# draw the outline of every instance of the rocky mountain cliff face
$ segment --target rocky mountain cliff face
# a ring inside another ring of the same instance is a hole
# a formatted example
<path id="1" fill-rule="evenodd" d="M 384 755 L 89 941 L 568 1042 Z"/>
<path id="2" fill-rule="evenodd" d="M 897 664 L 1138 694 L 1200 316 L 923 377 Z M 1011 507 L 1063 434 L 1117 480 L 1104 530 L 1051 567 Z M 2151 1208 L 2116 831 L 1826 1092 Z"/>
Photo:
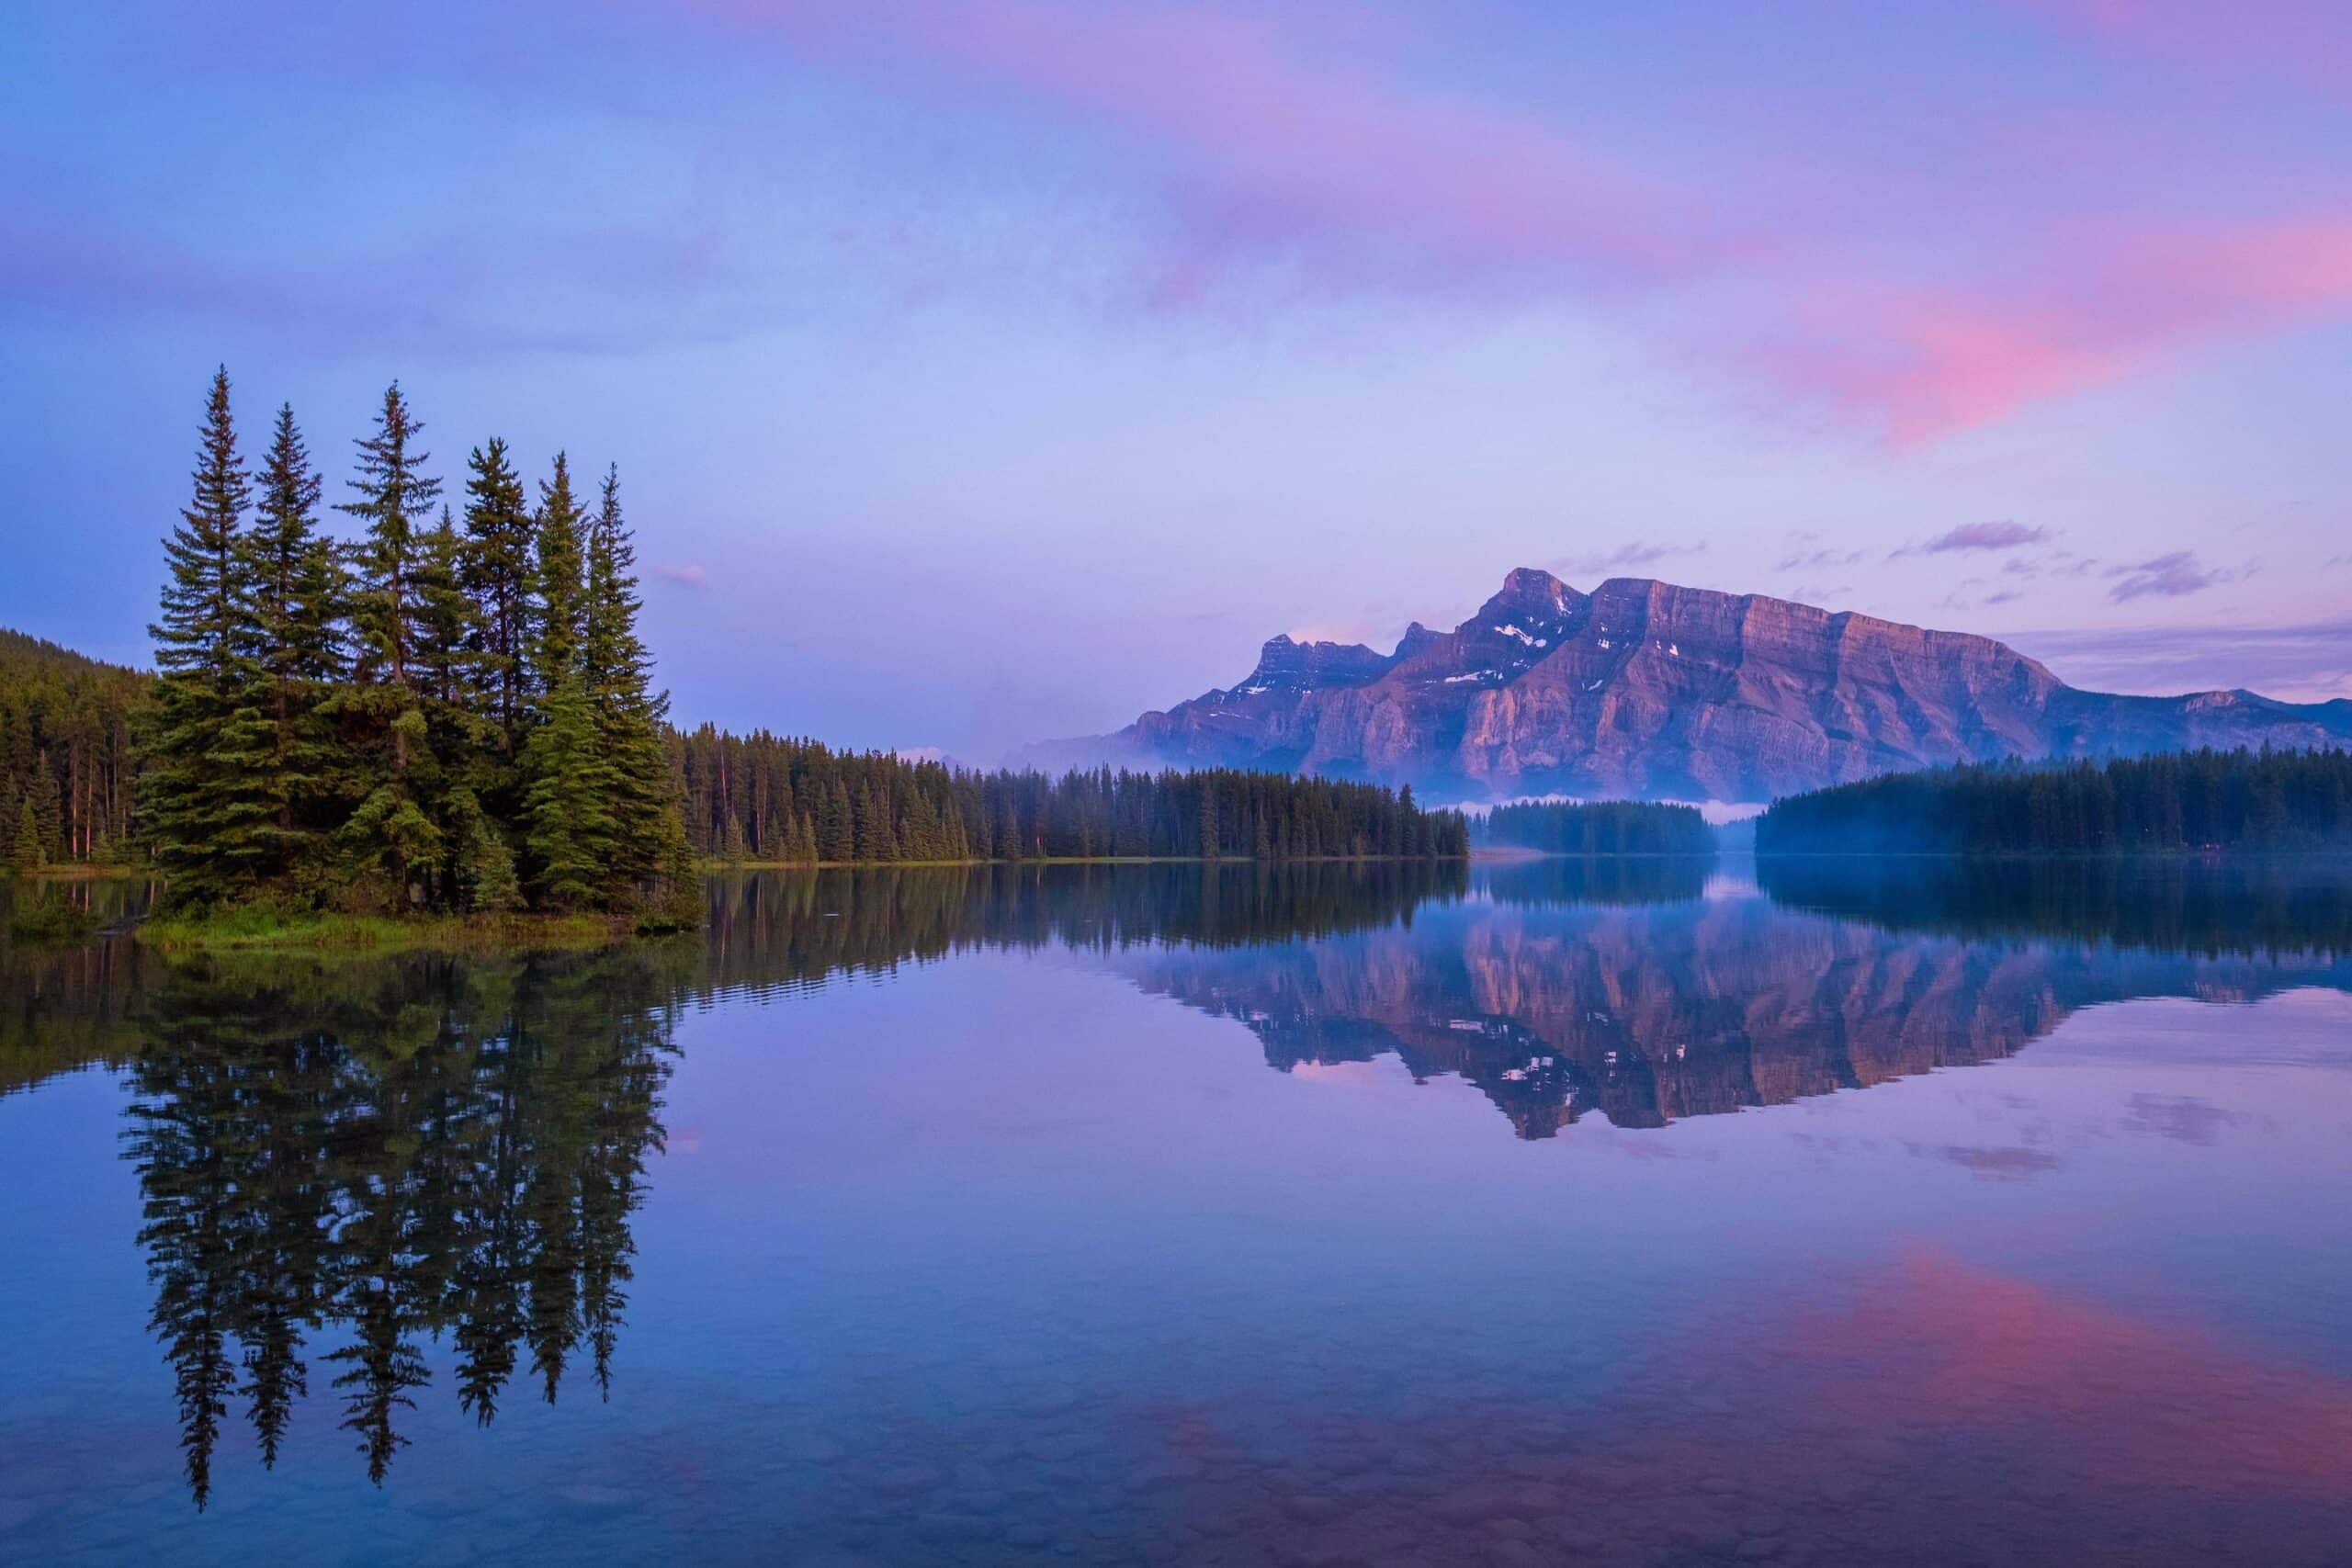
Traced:
<path id="1" fill-rule="evenodd" d="M 1477 614 L 1448 633 L 1413 625 L 1391 655 L 1360 645 L 1270 640 L 1249 678 L 1141 718 L 1118 734 L 1052 748 L 1052 760 L 1307 771 L 1476 796 L 1540 794 L 1754 801 L 1888 772 L 1958 761 L 2133 753 L 2209 744 L 2304 746 L 2352 739 L 2352 700 L 2294 705 L 2236 691 L 2169 697 L 2123 696 L 2073 689 L 2036 661 L 1988 637 L 1921 628 L 1757 595 L 1733 595 L 1638 579 L 1610 579 L 1588 595 L 1543 570 L 1518 569 Z"/>

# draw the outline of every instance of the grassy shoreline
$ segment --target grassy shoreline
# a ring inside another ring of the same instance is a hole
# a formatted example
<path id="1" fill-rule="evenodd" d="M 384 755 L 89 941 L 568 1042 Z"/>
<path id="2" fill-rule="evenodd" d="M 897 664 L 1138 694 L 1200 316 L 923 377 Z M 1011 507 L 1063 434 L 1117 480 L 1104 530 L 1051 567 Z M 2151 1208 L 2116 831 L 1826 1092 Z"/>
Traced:
<path id="1" fill-rule="evenodd" d="M 630 918 L 583 914 L 437 915 L 401 917 L 288 912 L 257 908 L 200 917 L 164 916 L 140 923 L 133 933 L 140 943 L 167 952 L 261 952 L 383 953 L 423 950 L 462 952 L 579 951 L 635 940 L 639 935 Z"/>
<path id="2" fill-rule="evenodd" d="M 139 880 L 153 876 L 156 874 L 150 868 L 137 864 L 93 862 L 50 863 L 32 868 L 0 872 L 0 877 L 9 877 L 21 882 L 78 882 Z"/>
<path id="3" fill-rule="evenodd" d="M 624 915 L 505 913 L 492 915 L 353 915 L 257 907 L 201 915 L 156 915 L 136 924 L 130 933 L 140 944 L 167 953 L 376 953 L 423 951 L 473 953 L 588 950 L 674 934 L 673 930 L 639 930 L 635 918 Z M 973 860 L 818 863 L 704 860 L 698 868 L 708 874 L 732 872 L 913 869 L 1000 865 L 1257 865 L 1252 857 L 1097 856 L 1093 857 L 1036 857 L 1019 861 Z M 1268 865 L 1322 863 L 1438 863 L 1424 856 L 1324 856 L 1266 862 Z M 59 880 L 112 880 L 125 874 L 93 866 Z"/>

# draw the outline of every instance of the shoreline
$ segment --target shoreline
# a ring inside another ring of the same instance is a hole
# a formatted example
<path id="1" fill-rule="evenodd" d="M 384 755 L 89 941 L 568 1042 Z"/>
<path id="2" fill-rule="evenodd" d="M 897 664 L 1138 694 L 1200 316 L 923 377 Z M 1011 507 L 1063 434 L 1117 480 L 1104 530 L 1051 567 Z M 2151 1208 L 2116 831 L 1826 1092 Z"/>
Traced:
<path id="1" fill-rule="evenodd" d="M 696 863 L 698 869 L 708 874 L 758 871 L 881 870 L 899 868 L 1063 865 L 1240 864 L 1274 866 L 1341 863 L 1464 863 L 1477 857 L 1476 851 L 1469 856 L 1385 855 L 1274 857 L 1262 861 L 1250 855 L 1194 856 L 1043 856 L 1009 859 L 991 857 L 938 860 L 902 860 L 799 861 L 704 859 Z"/>
<path id="2" fill-rule="evenodd" d="M 482 952 L 583 951 L 676 933 L 639 931 L 631 917 L 586 914 L 540 914 L 368 916 L 326 913 L 288 915 L 274 911 L 243 910 L 199 918 L 161 916 L 135 923 L 127 933 L 142 945 L 169 953 L 291 952 L 378 953 L 405 951 Z"/>

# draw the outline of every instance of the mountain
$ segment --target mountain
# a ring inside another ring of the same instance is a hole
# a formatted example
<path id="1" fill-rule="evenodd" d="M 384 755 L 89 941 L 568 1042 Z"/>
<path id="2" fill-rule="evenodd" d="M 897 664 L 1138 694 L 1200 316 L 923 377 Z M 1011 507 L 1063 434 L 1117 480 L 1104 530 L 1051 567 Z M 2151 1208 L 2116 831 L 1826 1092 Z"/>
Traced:
<path id="1" fill-rule="evenodd" d="M 2093 693 L 2070 686 L 2040 663 L 1993 639 L 1838 613 L 1761 595 L 1735 595 L 1640 579 L 1611 579 L 1586 594 L 1542 570 L 1518 569 L 1473 617 L 1446 633 L 1414 623 L 1389 655 L 1365 646 L 1272 638 L 1244 681 L 1142 716 L 1117 734 L 1039 747 L 1038 761 L 1266 768 L 1363 779 L 1473 797 L 1538 794 L 1755 801 L 1889 772 L 1957 761 L 2135 753 L 2199 746 L 2340 744 L 2352 739 L 2352 699 L 2297 705 L 2235 690 L 2156 698 Z"/>

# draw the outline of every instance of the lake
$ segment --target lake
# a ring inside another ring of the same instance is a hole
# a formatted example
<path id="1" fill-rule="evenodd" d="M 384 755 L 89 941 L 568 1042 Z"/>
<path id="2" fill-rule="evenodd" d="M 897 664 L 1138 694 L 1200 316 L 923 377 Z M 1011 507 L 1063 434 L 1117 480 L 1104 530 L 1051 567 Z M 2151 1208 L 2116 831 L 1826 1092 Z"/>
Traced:
<path id="1" fill-rule="evenodd" d="M 703 933 L 595 954 L 165 959 L 122 936 L 0 951 L 0 1559 L 27 1564 L 369 1563 L 2341 1563 L 2352 1558 L 2352 884 L 2340 866 L 1651 861 L 1479 865 L 1079 866 L 749 874 L 714 879 Z M 141 888 L 47 889 L 127 919 Z"/>

